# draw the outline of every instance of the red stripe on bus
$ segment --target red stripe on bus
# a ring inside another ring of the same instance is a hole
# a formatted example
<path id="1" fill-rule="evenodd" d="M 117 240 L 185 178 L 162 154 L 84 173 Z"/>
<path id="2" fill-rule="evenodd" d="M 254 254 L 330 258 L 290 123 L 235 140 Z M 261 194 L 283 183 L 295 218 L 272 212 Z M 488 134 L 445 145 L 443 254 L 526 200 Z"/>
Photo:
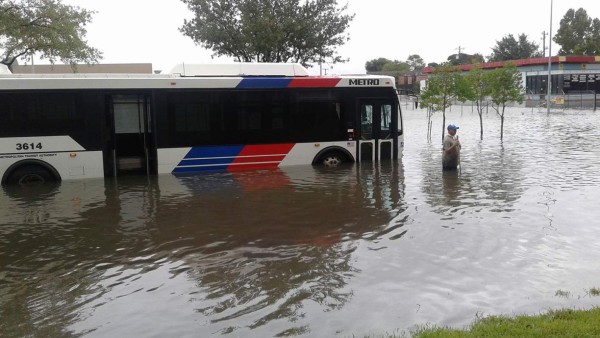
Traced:
<path id="1" fill-rule="evenodd" d="M 278 168 L 280 162 L 276 162 L 278 163 L 254 163 L 248 164 L 234 165 L 230 165 L 227 169 L 228 172 L 243 171 L 255 170 L 260 169 L 274 169 Z"/>
<path id="2" fill-rule="evenodd" d="M 294 146 L 296 144 L 279 144 L 253 145 L 245 146 L 242 150 L 227 168 L 227 171 L 234 171 L 254 169 L 266 169 L 277 168 L 281 162 Z"/>
<path id="3" fill-rule="evenodd" d="M 244 147 L 237 156 L 245 156 L 268 155 L 287 155 L 296 144 L 292 143 L 290 144 L 276 144 L 254 145 L 249 145 Z"/>
<path id="4" fill-rule="evenodd" d="M 329 87 L 335 87 L 341 80 L 341 78 L 294 78 L 287 87 L 290 88 L 298 88 Z"/>
<path id="5" fill-rule="evenodd" d="M 243 158 L 238 157 L 231 163 L 238 164 L 252 163 L 265 162 L 275 162 L 280 163 L 285 157 L 285 155 L 272 156 L 271 155 L 267 156 L 255 156 L 241 157 Z"/>

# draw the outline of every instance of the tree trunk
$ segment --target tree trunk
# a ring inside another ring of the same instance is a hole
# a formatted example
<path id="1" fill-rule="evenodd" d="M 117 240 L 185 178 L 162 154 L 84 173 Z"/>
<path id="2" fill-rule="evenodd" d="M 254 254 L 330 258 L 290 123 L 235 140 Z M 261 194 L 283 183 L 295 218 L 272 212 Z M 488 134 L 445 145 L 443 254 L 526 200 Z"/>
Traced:
<path id="1" fill-rule="evenodd" d="M 442 142 L 443 144 L 443 140 L 445 135 L 445 126 L 446 124 L 445 107 L 442 111 L 443 115 L 442 130 Z"/>
<path id="2" fill-rule="evenodd" d="M 503 134 L 504 118 L 504 107 L 502 107 L 502 112 L 500 116 L 501 120 L 501 140 L 503 140 Z"/>
<path id="3" fill-rule="evenodd" d="M 427 108 L 427 114 L 428 118 L 427 123 L 427 141 L 431 141 L 431 120 L 432 114 L 430 108 Z"/>
<path id="4" fill-rule="evenodd" d="M 480 140 L 483 140 L 483 122 L 482 120 L 483 108 L 479 102 L 477 102 L 477 111 L 479 116 L 480 122 Z"/>

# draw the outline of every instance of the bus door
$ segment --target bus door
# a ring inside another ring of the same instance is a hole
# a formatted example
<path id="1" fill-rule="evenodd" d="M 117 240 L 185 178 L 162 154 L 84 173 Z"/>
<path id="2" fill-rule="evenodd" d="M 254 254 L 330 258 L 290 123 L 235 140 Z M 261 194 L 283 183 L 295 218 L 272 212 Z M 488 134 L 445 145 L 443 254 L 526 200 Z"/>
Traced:
<path id="1" fill-rule="evenodd" d="M 363 162 L 373 162 L 381 160 L 394 158 L 393 153 L 394 146 L 393 137 L 393 124 L 397 123 L 394 112 L 394 104 L 392 100 L 372 99 L 364 99 L 359 101 L 360 123 L 360 134 L 358 150 L 358 161 Z"/>
<path id="2" fill-rule="evenodd" d="M 114 127 L 112 155 L 113 170 L 114 176 L 119 176 L 129 174 L 149 174 L 154 173 L 154 160 L 156 157 L 154 151 L 150 114 L 151 104 L 150 96 L 145 94 L 134 94 L 132 95 L 111 95 L 109 98 L 114 123 Z"/>

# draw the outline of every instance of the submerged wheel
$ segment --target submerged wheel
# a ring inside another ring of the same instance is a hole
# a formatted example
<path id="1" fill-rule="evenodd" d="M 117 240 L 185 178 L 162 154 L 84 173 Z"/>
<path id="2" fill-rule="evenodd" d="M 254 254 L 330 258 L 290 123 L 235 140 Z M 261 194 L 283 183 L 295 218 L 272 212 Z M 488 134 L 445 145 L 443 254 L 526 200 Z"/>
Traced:
<path id="1" fill-rule="evenodd" d="M 54 176 L 49 170 L 38 165 L 25 165 L 18 168 L 11 173 L 9 177 L 6 181 L 7 184 L 28 187 L 41 185 L 47 182 L 55 182 L 59 180 Z"/>
<path id="2" fill-rule="evenodd" d="M 341 166 L 345 161 L 346 163 L 345 156 L 338 152 L 332 152 L 326 154 L 322 157 L 320 162 L 324 167 L 331 168 L 335 168 Z"/>

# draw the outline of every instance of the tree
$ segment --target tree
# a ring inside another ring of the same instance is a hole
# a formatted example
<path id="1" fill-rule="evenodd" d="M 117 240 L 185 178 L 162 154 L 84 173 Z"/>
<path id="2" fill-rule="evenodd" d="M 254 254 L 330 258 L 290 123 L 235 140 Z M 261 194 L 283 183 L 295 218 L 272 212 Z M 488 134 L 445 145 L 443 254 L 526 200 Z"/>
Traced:
<path id="1" fill-rule="evenodd" d="M 425 63 L 423 59 L 417 54 L 412 54 L 414 55 L 410 55 L 407 59 L 406 62 L 409 66 L 410 70 L 416 72 L 420 72 L 422 68 L 426 67 L 425 66 Z"/>
<path id="2" fill-rule="evenodd" d="M 453 101 L 460 97 L 461 89 L 464 81 L 458 69 L 449 63 L 446 63 L 435 69 L 427 81 L 426 87 L 421 94 L 421 106 L 428 109 L 429 114 L 428 116 L 430 121 L 432 113 L 437 111 L 441 111 L 443 115 L 442 124 L 442 141 L 444 136 L 446 119 L 445 110 L 451 106 Z"/>
<path id="3" fill-rule="evenodd" d="M 490 89 L 489 81 L 491 77 L 489 72 L 486 72 L 482 69 L 481 64 L 476 64 L 465 76 L 466 85 L 463 94 L 464 98 L 475 103 L 480 122 L 480 139 L 483 140 L 483 110 L 488 104 L 487 99 Z"/>
<path id="4" fill-rule="evenodd" d="M 311 63 L 329 62 L 334 63 L 347 61 L 337 54 L 337 47 L 343 45 L 349 38 L 345 32 L 354 16 L 342 13 L 347 9 L 347 5 L 338 8 L 337 0 L 292 0 L 182 0 L 196 16 L 190 20 L 185 20 L 180 30 L 183 34 L 192 38 L 195 43 L 213 51 L 215 56 L 230 56 L 241 62 L 297 62 L 309 67 Z"/>
<path id="5" fill-rule="evenodd" d="M 368 72 L 391 72 L 406 73 L 410 71 L 410 67 L 408 63 L 403 62 L 396 60 L 390 60 L 386 58 L 377 58 L 379 59 L 374 59 L 370 61 L 366 61 L 365 68 Z"/>
<path id="6" fill-rule="evenodd" d="M 369 72 L 375 72 L 382 71 L 385 64 L 392 62 L 392 61 L 386 58 L 377 58 L 379 59 L 374 59 L 366 62 L 365 67 L 366 71 Z"/>
<path id="7" fill-rule="evenodd" d="M 455 66 L 472 64 L 485 62 L 484 57 L 480 54 L 477 53 L 472 55 L 470 54 L 462 53 L 458 53 L 460 54 L 454 54 L 449 56 L 447 59 L 449 63 Z"/>
<path id="8" fill-rule="evenodd" d="M 102 53 L 98 50 L 89 46 L 85 40 L 86 31 L 85 27 L 87 23 L 91 22 L 93 12 L 77 7 L 62 4 L 59 0 L 0 0 L 0 63 L 10 67 L 18 58 L 28 58 L 35 54 L 54 63 L 58 60 L 74 65 L 80 62 L 93 63 L 102 58 Z"/>
<path id="9" fill-rule="evenodd" d="M 559 55 L 593 55 L 600 54 L 600 20 L 596 18 L 592 19 L 588 16 L 586 11 L 582 8 L 576 11 L 572 9 L 568 10 L 560 22 L 560 26 L 556 34 L 553 38 L 553 41 L 560 45 Z"/>
<path id="10" fill-rule="evenodd" d="M 410 71 L 410 66 L 406 63 L 395 60 L 392 62 L 387 63 L 383 66 L 382 71 L 386 72 L 390 72 L 407 73 Z"/>
<path id="11" fill-rule="evenodd" d="M 522 103 L 524 99 L 524 90 L 522 84 L 522 76 L 513 63 L 509 61 L 501 68 L 497 68 L 491 71 L 489 82 L 490 87 L 489 90 L 490 96 L 493 104 L 492 107 L 500 117 L 501 121 L 501 131 L 500 138 L 503 139 L 503 134 L 504 116 L 505 108 L 509 102 L 515 102 Z"/>
<path id="12" fill-rule="evenodd" d="M 496 46 L 492 48 L 493 53 L 488 60 L 493 62 L 498 61 L 502 61 L 524 59 L 542 57 L 543 53 L 539 51 L 539 45 L 534 42 L 528 41 L 526 34 L 520 34 L 517 41 L 513 35 L 510 34 L 502 38 L 502 40 L 496 42 Z"/>

